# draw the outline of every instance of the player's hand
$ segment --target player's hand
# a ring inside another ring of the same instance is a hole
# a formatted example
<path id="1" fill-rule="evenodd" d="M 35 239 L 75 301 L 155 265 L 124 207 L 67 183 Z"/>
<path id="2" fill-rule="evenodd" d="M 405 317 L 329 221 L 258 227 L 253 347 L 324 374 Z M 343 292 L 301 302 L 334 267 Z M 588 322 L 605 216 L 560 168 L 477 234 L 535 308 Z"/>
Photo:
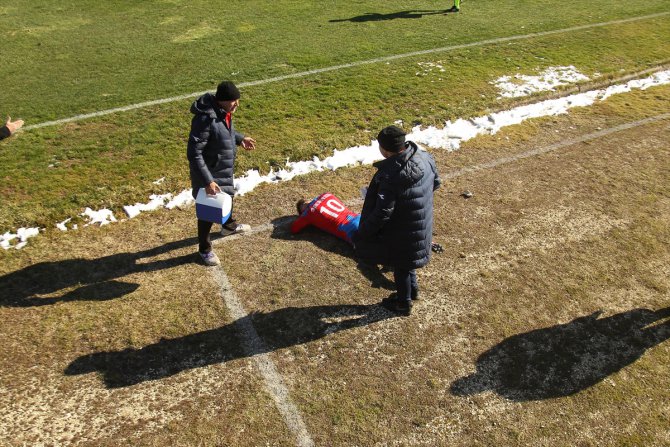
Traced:
<path id="1" fill-rule="evenodd" d="M 219 192 L 221 192 L 221 190 L 218 184 L 214 182 L 211 182 L 210 184 L 205 187 L 207 195 L 215 195 Z"/>
<path id="2" fill-rule="evenodd" d="M 11 134 L 15 133 L 14 132 L 22 127 L 24 123 L 24 121 L 19 119 L 13 122 L 11 121 L 11 117 L 9 116 L 8 115 L 6 120 L 5 125 L 8 129 L 10 133 Z"/>
<path id="3" fill-rule="evenodd" d="M 241 143 L 244 148 L 244 149 L 249 150 L 255 149 L 255 146 L 256 142 L 253 138 L 249 137 L 245 137 L 242 141 L 242 143 Z"/>

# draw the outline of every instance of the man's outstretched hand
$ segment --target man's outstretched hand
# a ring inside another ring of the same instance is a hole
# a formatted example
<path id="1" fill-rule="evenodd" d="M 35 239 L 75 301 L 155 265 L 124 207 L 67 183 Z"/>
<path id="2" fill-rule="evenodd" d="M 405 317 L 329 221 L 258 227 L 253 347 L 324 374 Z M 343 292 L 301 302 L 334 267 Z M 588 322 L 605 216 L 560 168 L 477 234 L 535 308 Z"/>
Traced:
<path id="1" fill-rule="evenodd" d="M 249 150 L 251 150 L 255 148 L 256 141 L 253 138 L 249 137 L 245 137 L 242 141 L 242 145 L 244 149 Z"/>

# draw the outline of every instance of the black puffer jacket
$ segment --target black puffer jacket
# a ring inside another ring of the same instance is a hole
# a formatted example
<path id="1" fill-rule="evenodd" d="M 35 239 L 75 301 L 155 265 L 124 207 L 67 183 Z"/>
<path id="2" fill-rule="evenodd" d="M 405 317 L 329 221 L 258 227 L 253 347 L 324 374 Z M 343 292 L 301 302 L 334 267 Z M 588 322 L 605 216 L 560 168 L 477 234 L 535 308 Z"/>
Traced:
<path id="1" fill-rule="evenodd" d="M 375 163 L 378 170 L 369 185 L 362 210 L 359 230 L 352 238 L 359 258 L 364 262 L 404 269 L 413 269 L 425 266 L 429 262 L 431 251 L 433 220 L 433 191 L 439 187 L 440 179 L 432 156 L 412 142 L 407 142 L 407 149 L 401 153 Z"/>
<path id="2" fill-rule="evenodd" d="M 233 179 L 234 165 L 237 149 L 245 136 L 236 132 L 232 118 L 230 130 L 225 123 L 225 113 L 216 106 L 214 95 L 207 93 L 193 102 L 190 110 L 194 115 L 192 122 L 187 148 L 187 157 L 189 161 L 190 175 L 194 198 L 197 194 L 198 189 L 206 186 L 213 181 L 217 183 L 223 191 L 230 195 L 234 195 Z"/>

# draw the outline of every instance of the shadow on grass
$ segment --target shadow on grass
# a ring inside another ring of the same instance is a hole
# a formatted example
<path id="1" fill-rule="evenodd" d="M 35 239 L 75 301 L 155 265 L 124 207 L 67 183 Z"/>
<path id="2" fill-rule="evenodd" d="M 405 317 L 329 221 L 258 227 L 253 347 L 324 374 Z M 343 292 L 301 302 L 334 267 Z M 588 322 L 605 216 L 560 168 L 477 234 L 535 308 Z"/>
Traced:
<path id="1" fill-rule="evenodd" d="M 138 263 L 138 261 L 198 243 L 196 238 L 188 238 L 136 253 L 121 253 L 95 259 L 68 259 L 60 261 L 38 263 L 0 277 L 0 306 L 13 307 L 22 307 L 41 306 L 70 301 L 101 301 L 114 299 L 131 293 L 138 288 L 138 284 L 118 281 L 114 279 L 133 273 L 161 270 L 192 262 L 196 259 L 192 254 L 152 262 Z"/>
<path id="2" fill-rule="evenodd" d="M 73 361 L 64 371 L 66 375 L 77 375 L 95 372 L 101 373 L 108 388 L 118 388 L 167 377 L 183 371 L 265 353 L 313 341 L 336 332 L 363 326 L 394 317 L 391 313 L 376 305 L 332 305 L 300 308 L 290 307 L 267 313 L 255 313 L 222 327 L 173 339 L 165 339 L 139 349 L 96 353 L 83 356 Z M 247 337 L 250 329 L 256 333 L 259 337 Z M 251 343 L 249 338 L 257 338 L 261 342 Z"/>
<path id="3" fill-rule="evenodd" d="M 322 250 L 337 254 L 341 256 L 350 258 L 357 263 L 357 267 L 360 273 L 370 282 L 370 286 L 374 288 L 381 288 L 389 290 L 395 290 L 395 286 L 393 282 L 385 276 L 378 266 L 370 265 L 362 263 L 356 259 L 354 250 L 352 245 L 335 236 L 318 229 L 312 226 L 308 226 L 297 234 L 290 233 L 290 224 L 298 217 L 297 216 L 285 216 L 272 220 L 273 230 L 271 237 L 275 239 L 298 241 L 299 240 L 311 242 Z"/>
<path id="4" fill-rule="evenodd" d="M 332 23 L 343 22 L 352 22 L 356 23 L 359 22 L 382 21 L 401 19 L 419 19 L 426 15 L 430 15 L 447 14 L 451 12 L 448 8 L 444 10 L 408 10 L 385 14 L 368 12 L 361 15 L 345 19 L 335 19 L 328 21 Z"/>
<path id="5" fill-rule="evenodd" d="M 670 338 L 670 320 L 654 325 L 653 324 L 670 316 L 670 307 L 656 311 L 636 309 L 600 319 L 600 311 L 574 320 L 569 323 L 532 331 L 510 337 L 479 356 L 476 373 L 456 380 L 451 387 L 452 394 L 464 396 L 491 390 L 510 400 L 517 401 L 539 400 L 569 396 L 588 388 L 636 361 L 649 349 Z"/>

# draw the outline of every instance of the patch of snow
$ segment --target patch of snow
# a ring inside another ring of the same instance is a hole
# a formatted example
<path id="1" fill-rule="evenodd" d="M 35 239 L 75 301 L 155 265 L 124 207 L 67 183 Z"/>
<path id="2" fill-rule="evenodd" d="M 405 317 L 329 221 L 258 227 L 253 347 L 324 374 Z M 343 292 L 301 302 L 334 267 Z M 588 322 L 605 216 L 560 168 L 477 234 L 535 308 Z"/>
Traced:
<path id="1" fill-rule="evenodd" d="M 109 224 L 117 221 L 112 211 L 108 209 L 94 210 L 88 207 L 87 207 L 81 215 L 84 217 L 88 217 L 89 221 L 85 226 L 96 224 L 98 224 L 101 226 Z"/>
<path id="2" fill-rule="evenodd" d="M 492 82 L 501 92 L 499 98 L 513 98 L 527 96 L 537 92 L 548 91 L 554 91 L 556 87 L 560 86 L 589 80 L 589 78 L 581 73 L 573 66 L 560 66 L 558 67 L 549 67 L 538 75 L 533 76 L 517 74 L 513 76 L 503 76 Z"/>

